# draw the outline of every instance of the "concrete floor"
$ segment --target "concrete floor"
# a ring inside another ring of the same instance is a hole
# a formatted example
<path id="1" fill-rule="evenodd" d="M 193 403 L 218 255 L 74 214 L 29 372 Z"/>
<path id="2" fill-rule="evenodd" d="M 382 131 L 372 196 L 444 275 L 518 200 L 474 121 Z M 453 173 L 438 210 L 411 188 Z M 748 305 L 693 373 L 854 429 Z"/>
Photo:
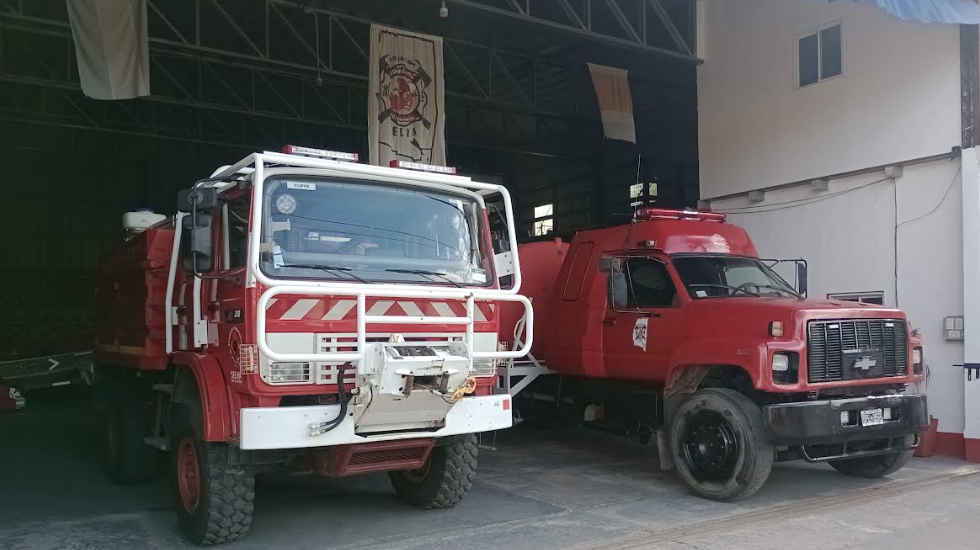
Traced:
<path id="1" fill-rule="evenodd" d="M 421 511 L 397 503 L 383 474 L 337 481 L 287 476 L 261 477 L 257 485 L 256 508 L 252 534 L 227 548 L 377 548 L 394 549 L 495 548 L 658 548 L 747 549 L 786 548 L 831 550 L 849 548 L 900 550 L 931 547 L 978 549 L 974 531 L 980 517 L 980 466 L 947 459 L 917 459 L 890 479 L 873 481 L 845 478 L 826 466 L 791 463 L 777 465 L 768 484 L 754 498 L 731 505 L 691 497 L 676 478 L 657 469 L 655 448 L 642 447 L 596 432 L 541 430 L 526 425 L 497 435 L 494 450 L 483 450 L 476 485 L 461 505 L 449 511 Z M 0 416 L 0 549 L 38 549 L 187 548 L 178 534 L 168 488 L 163 477 L 149 484 L 123 487 L 108 483 L 98 468 L 94 422 L 85 401 L 67 389 L 30 395 L 27 411 Z"/>

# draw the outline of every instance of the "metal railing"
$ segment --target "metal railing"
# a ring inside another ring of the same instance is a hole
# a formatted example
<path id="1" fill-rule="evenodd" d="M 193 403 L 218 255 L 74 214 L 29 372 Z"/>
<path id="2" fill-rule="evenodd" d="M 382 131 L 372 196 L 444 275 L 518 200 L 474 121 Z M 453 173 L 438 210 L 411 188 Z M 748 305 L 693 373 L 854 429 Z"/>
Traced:
<path id="1" fill-rule="evenodd" d="M 532 342 L 530 335 L 533 328 L 533 311 L 530 300 L 521 295 L 492 290 L 442 289 L 411 290 L 394 288 L 390 289 L 380 289 L 370 284 L 353 287 L 349 285 L 323 286 L 278 285 L 266 289 L 258 299 L 256 322 L 257 342 L 260 352 L 271 360 L 284 362 L 301 361 L 361 362 L 366 358 L 368 325 L 396 324 L 465 325 L 464 341 L 469 359 L 510 359 L 524 356 L 529 352 Z M 357 352 L 278 353 L 270 347 L 266 339 L 266 308 L 270 299 L 281 294 L 308 296 L 350 296 L 356 298 Z M 529 335 L 520 349 L 508 351 L 473 351 L 476 301 L 501 302 L 518 302 L 524 306 L 524 321 Z M 416 298 L 465 300 L 467 315 L 454 317 L 397 315 L 369 315 L 366 311 L 366 303 L 368 298 Z"/>

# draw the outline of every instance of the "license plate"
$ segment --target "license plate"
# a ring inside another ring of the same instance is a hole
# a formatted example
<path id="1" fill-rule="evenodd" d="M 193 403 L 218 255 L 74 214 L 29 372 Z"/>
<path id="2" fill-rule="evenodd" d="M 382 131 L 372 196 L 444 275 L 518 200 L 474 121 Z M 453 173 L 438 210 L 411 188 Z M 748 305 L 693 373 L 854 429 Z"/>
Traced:
<path id="1" fill-rule="evenodd" d="M 861 424 L 863 426 L 872 426 L 884 424 L 883 410 L 879 407 L 874 409 L 860 410 Z"/>

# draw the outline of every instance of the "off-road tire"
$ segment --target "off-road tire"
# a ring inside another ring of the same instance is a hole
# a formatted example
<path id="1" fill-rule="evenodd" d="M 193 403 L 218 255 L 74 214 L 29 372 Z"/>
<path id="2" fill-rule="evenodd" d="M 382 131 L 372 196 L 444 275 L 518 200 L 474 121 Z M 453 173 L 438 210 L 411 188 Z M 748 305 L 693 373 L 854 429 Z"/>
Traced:
<path id="1" fill-rule="evenodd" d="M 158 454 L 156 450 L 145 443 L 147 413 L 144 403 L 134 400 L 116 400 L 103 403 L 101 409 L 103 453 L 103 463 L 106 473 L 114 482 L 122 484 L 131 484 L 145 481 L 153 477 L 156 472 Z"/>
<path id="2" fill-rule="evenodd" d="M 173 486 L 179 526 L 185 537 L 194 544 L 211 545 L 233 541 L 248 533 L 252 522 L 254 507 L 254 474 L 239 466 L 228 464 L 228 448 L 226 444 L 201 441 L 186 422 L 181 422 L 171 441 Z M 180 485 L 181 444 L 193 445 L 198 465 L 198 504 L 190 509 L 185 505 Z"/>
<path id="3" fill-rule="evenodd" d="M 433 448 L 426 464 L 421 470 L 411 471 L 394 471 L 389 473 L 390 480 L 399 498 L 408 503 L 426 509 L 437 509 L 450 508 L 457 504 L 470 489 L 476 472 L 478 460 L 478 442 L 475 433 L 454 438 L 451 442 Z"/>
<path id="4" fill-rule="evenodd" d="M 767 438 L 760 407 L 742 394 L 734 390 L 723 388 L 708 388 L 691 395 L 678 406 L 672 417 L 670 429 L 670 448 L 675 467 L 681 478 L 694 493 L 709 499 L 721 501 L 730 501 L 748 497 L 757 492 L 769 477 L 775 455 L 774 448 Z M 695 428 L 695 421 L 703 417 L 720 419 L 734 442 L 726 456 L 730 457 L 730 473 L 721 473 L 719 479 L 706 479 L 685 453 L 685 441 L 690 441 L 688 430 Z"/>
<path id="5" fill-rule="evenodd" d="M 848 459 L 829 460 L 829 464 L 838 471 L 849 476 L 869 478 L 880 478 L 891 474 L 902 468 L 910 459 L 915 451 L 910 450 L 893 453 Z"/>

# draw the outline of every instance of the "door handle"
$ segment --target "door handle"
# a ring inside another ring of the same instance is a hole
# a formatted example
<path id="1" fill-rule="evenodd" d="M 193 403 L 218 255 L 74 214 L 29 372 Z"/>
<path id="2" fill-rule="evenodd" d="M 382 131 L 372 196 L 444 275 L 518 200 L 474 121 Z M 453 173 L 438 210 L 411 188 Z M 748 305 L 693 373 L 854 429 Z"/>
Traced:
<path id="1" fill-rule="evenodd" d="M 614 317 L 608 317 L 603 320 L 603 324 L 607 326 L 612 326 L 616 324 L 616 318 Z"/>

